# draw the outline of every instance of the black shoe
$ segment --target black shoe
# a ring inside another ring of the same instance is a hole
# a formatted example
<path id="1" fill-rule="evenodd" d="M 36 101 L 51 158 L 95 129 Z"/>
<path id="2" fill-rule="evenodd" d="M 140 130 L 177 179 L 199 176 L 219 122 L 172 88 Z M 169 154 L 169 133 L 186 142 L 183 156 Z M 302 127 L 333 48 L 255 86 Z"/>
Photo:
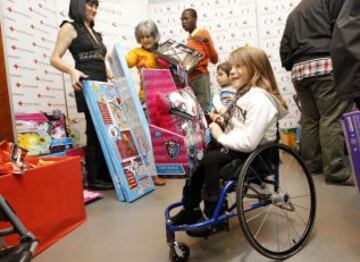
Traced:
<path id="1" fill-rule="evenodd" d="M 208 238 L 209 236 L 222 231 L 228 231 L 229 233 L 229 224 L 227 219 L 225 222 L 223 222 L 203 228 L 190 230 L 186 231 L 186 234 L 192 237 L 195 237 Z M 197 223 L 199 223 L 207 221 L 207 218 L 204 217 L 196 222 Z"/>
<path id="2" fill-rule="evenodd" d="M 192 224 L 202 218 L 203 218 L 203 215 L 199 206 L 195 208 L 184 208 L 178 213 L 175 216 L 171 217 L 173 224 L 174 225 Z"/>
<path id="3" fill-rule="evenodd" d="M 353 176 L 349 176 L 347 179 L 338 181 L 337 180 L 333 180 L 331 179 L 325 178 L 325 183 L 328 185 L 332 185 L 349 186 L 355 186 L 355 182 Z"/>
<path id="4" fill-rule="evenodd" d="M 94 182 L 89 182 L 86 187 L 87 189 L 94 190 L 109 190 L 114 189 L 114 187 L 112 183 L 99 180 L 95 180 Z"/>

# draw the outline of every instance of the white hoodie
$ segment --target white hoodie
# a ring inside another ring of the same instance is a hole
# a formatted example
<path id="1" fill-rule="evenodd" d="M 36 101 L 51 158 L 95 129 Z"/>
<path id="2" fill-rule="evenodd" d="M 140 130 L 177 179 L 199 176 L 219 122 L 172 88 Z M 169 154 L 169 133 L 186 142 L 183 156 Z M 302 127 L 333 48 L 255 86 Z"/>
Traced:
<path id="1" fill-rule="evenodd" d="M 223 134 L 218 137 L 218 142 L 225 147 L 232 150 L 242 152 L 252 152 L 260 145 L 277 140 L 276 139 L 277 127 L 277 122 L 288 113 L 278 100 L 264 89 L 257 87 L 252 87 L 250 90 L 237 100 L 235 112 L 233 116 L 230 120 Z"/>

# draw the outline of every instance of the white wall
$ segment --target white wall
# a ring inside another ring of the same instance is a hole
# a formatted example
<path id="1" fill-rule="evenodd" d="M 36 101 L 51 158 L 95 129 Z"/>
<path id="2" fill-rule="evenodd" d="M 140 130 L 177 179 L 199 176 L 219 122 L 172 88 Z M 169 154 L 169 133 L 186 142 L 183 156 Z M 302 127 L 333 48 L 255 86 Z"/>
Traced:
<path id="1" fill-rule="evenodd" d="M 190 7 L 196 9 L 198 13 L 198 26 L 207 28 L 210 32 L 220 56 L 220 60 L 226 60 L 231 50 L 244 45 L 251 45 L 259 47 L 265 50 L 268 54 L 275 73 L 280 90 L 290 105 L 290 113 L 286 120 L 281 122 L 281 126 L 285 128 L 297 127 L 300 114 L 292 98 L 294 91 L 289 74 L 281 66 L 279 55 L 279 46 L 287 16 L 290 12 L 297 4 L 300 0 L 184 0 L 149 0 L 149 17 L 157 23 L 162 34 L 162 42 L 169 38 L 180 39 L 184 40 L 188 35 L 181 27 L 180 17 L 183 10 Z M 216 85 L 215 80 L 215 66 L 211 66 L 212 88 Z"/>
<path id="2" fill-rule="evenodd" d="M 2 0 L 0 8 L 1 14 L 1 22 L 3 30 L 4 45 L 7 67 L 9 88 L 14 112 L 50 112 L 57 109 L 68 113 L 70 126 L 73 132 L 80 140 L 81 145 L 86 143 L 84 134 L 85 127 L 84 115 L 77 113 L 72 89 L 69 82 L 69 77 L 62 74 L 50 66 L 49 61 L 50 55 L 55 44 L 57 34 L 60 23 L 65 19 L 67 19 L 69 0 Z M 96 20 L 96 30 L 102 33 L 104 41 L 110 52 L 114 43 L 122 42 L 127 50 L 135 46 L 134 29 L 137 22 L 147 17 L 147 0 L 108 0 L 101 1 Z M 73 60 L 68 52 L 64 58 L 68 63 L 73 64 Z"/>
<path id="3" fill-rule="evenodd" d="M 188 7 L 194 7 L 199 13 L 199 25 L 209 29 L 220 55 L 221 60 L 226 59 L 230 51 L 239 46 L 247 44 L 258 46 L 262 48 L 268 53 L 276 75 L 281 91 L 290 103 L 291 115 L 282 123 L 283 127 L 296 127 L 299 117 L 299 113 L 293 101 L 292 96 L 294 92 L 289 76 L 280 66 L 278 51 L 282 31 L 288 14 L 299 0 L 167 0 L 108 0 L 101 1 L 96 22 L 96 30 L 102 33 L 104 41 L 110 51 L 114 43 L 121 42 L 127 50 L 137 46 L 134 35 L 134 28 L 139 21 L 149 18 L 156 21 L 161 32 L 163 42 L 168 38 L 183 40 L 188 36 L 181 27 L 180 18 L 182 10 Z M 49 112 L 57 108 L 68 113 L 72 130 L 80 137 L 81 144 L 85 144 L 84 127 L 85 122 L 83 115 L 77 113 L 72 89 L 70 85 L 68 76 L 64 76 L 49 65 L 49 58 L 55 43 L 59 24 L 67 17 L 69 0 L 2 0 L 0 7 L 5 52 L 11 101 L 15 112 L 35 112 L 44 111 Z M 64 59 L 69 63 L 74 63 L 68 52 Z M 211 66 L 212 77 L 214 81 L 214 72 L 215 66 Z M 134 80 L 139 80 L 135 71 Z"/>

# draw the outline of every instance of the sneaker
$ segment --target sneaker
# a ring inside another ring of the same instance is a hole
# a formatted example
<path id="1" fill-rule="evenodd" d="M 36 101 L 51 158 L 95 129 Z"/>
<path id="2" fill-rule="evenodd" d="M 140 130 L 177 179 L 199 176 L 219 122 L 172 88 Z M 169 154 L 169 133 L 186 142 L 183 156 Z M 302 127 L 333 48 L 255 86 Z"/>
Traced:
<path id="1" fill-rule="evenodd" d="M 190 224 L 194 223 L 200 219 L 203 218 L 203 215 L 199 206 L 196 208 L 190 209 L 184 208 L 178 213 L 175 216 L 171 217 L 171 219 L 173 223 L 173 225 L 177 225 Z"/>

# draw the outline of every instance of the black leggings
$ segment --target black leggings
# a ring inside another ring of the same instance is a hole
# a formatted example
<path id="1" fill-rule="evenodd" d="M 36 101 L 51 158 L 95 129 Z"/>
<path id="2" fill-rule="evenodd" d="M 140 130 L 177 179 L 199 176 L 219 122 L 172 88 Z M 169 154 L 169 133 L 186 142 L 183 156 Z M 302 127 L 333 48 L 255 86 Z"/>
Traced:
<path id="1" fill-rule="evenodd" d="M 202 200 L 210 202 L 216 202 L 219 196 L 220 192 L 220 171 L 222 167 L 236 159 L 240 159 L 244 162 L 248 156 L 248 154 L 234 151 L 230 150 L 227 152 L 218 149 L 216 150 L 208 151 L 204 156 L 200 163 L 199 167 L 197 169 L 189 179 L 187 180 L 183 189 L 183 201 L 185 208 L 193 208 L 198 206 Z"/>
<path id="2" fill-rule="evenodd" d="M 86 122 L 86 126 L 87 144 L 85 148 L 85 158 L 87 174 L 87 183 L 93 183 L 97 180 L 100 180 L 110 182 L 111 180 L 110 176 L 100 144 L 90 113 L 87 109 L 84 111 Z"/>

